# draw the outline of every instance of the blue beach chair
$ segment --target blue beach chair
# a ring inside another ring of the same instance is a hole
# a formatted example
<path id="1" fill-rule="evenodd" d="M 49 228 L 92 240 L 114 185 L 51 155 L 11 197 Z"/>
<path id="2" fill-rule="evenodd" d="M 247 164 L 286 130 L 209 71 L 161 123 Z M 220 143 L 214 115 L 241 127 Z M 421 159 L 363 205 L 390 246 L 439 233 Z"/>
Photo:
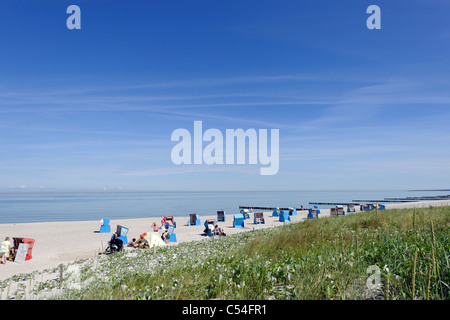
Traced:
<path id="1" fill-rule="evenodd" d="M 340 205 L 336 205 L 336 207 L 332 208 L 330 208 L 330 216 L 335 217 L 342 216 L 340 215 L 345 215 L 344 207 Z"/>
<path id="2" fill-rule="evenodd" d="M 279 222 L 290 222 L 291 220 L 289 215 L 289 211 L 281 210 L 280 213 L 279 218 Z"/>
<path id="3" fill-rule="evenodd" d="M 175 229 L 175 226 L 173 225 L 166 224 L 168 225 L 165 226 L 167 231 L 169 235 L 169 242 L 177 242 L 176 234 L 174 233 Z"/>
<path id="4" fill-rule="evenodd" d="M 347 212 L 349 213 L 354 212 L 352 213 L 356 212 L 355 206 L 352 204 L 348 204 L 347 207 Z"/>
<path id="5" fill-rule="evenodd" d="M 290 209 L 289 214 L 290 216 L 294 216 L 298 214 L 297 213 L 296 207 L 292 207 L 294 208 Z"/>
<path id="6" fill-rule="evenodd" d="M 319 218 L 320 210 L 319 210 L 316 208 L 311 208 L 313 209 L 309 209 L 309 212 L 307 216 L 307 219 L 314 219 Z"/>
<path id="7" fill-rule="evenodd" d="M 99 233 L 110 233 L 111 231 L 109 223 L 110 223 L 110 219 L 103 218 L 101 221 L 102 224 L 101 224 Z"/>
<path id="8" fill-rule="evenodd" d="M 117 225 L 117 227 L 116 232 L 118 236 L 117 238 L 121 240 L 122 240 L 124 246 L 128 245 L 127 236 L 129 229 L 123 226 L 119 225 Z"/>
<path id="9" fill-rule="evenodd" d="M 206 219 L 204 223 L 205 228 L 205 232 L 207 236 L 212 236 L 213 234 L 214 226 L 216 221 L 213 219 Z"/>
<path id="10" fill-rule="evenodd" d="M 249 210 L 247 209 L 241 209 L 240 212 L 240 214 L 242 214 L 245 220 L 250 218 L 249 215 Z"/>
<path id="11" fill-rule="evenodd" d="M 199 217 L 199 215 L 195 213 L 191 213 L 193 214 L 190 214 L 189 226 L 200 226 L 201 224 Z"/>
<path id="12" fill-rule="evenodd" d="M 272 217 L 278 217 L 279 215 L 279 208 L 274 208 L 273 210 Z"/>
<path id="13" fill-rule="evenodd" d="M 176 227 L 176 223 L 173 216 L 165 216 L 163 219 L 166 224 L 168 220 L 169 221 L 172 223 L 172 226 L 173 224 L 175 229 Z"/>
<path id="14" fill-rule="evenodd" d="M 217 221 L 220 222 L 225 222 L 226 220 L 226 216 L 224 211 L 222 209 L 221 211 L 217 211 Z"/>
<path id="15" fill-rule="evenodd" d="M 254 213 L 254 224 L 265 224 L 265 220 L 264 217 L 263 212 L 256 212 L 258 213 Z"/>
<path id="16" fill-rule="evenodd" d="M 233 225 L 234 228 L 244 228 L 244 215 L 242 214 L 234 214 L 234 218 Z"/>

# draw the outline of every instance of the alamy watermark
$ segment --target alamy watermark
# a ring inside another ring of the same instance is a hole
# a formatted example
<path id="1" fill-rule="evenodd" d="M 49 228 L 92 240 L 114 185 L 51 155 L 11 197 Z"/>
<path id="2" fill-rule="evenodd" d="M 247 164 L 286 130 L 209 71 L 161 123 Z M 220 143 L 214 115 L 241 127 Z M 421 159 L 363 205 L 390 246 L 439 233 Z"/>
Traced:
<path id="1" fill-rule="evenodd" d="M 379 267 L 375 265 L 372 265 L 368 267 L 366 272 L 370 275 L 367 280 L 366 283 L 366 288 L 370 290 L 378 290 L 380 289 L 381 281 L 381 271 Z"/>
<path id="2" fill-rule="evenodd" d="M 261 129 L 257 130 L 252 128 L 246 130 L 240 129 L 226 129 L 224 134 L 220 130 L 213 128 L 208 129 L 203 132 L 203 125 L 202 121 L 194 121 L 193 135 L 188 129 L 181 128 L 174 130 L 171 136 L 171 141 L 179 141 L 172 149 L 171 156 L 172 162 L 177 165 L 199 165 L 203 164 L 210 165 L 223 165 L 242 164 L 257 165 L 258 163 L 264 167 L 260 168 L 260 175 L 274 175 L 278 173 L 279 167 L 279 129 L 270 129 L 270 140 L 268 139 L 268 129 Z M 204 147 L 204 141 L 208 143 Z M 268 151 L 270 143 L 270 154 Z M 246 161 L 248 157 L 248 164 Z"/>
<path id="3" fill-rule="evenodd" d="M 81 30 L 81 8 L 77 5 L 71 5 L 67 8 L 66 13 L 71 15 L 67 18 L 66 25 L 69 30 Z M 371 5 L 367 8 L 366 13 L 371 15 L 367 18 L 366 25 L 369 30 L 381 29 L 381 10 L 379 6 L 375 5 Z"/>

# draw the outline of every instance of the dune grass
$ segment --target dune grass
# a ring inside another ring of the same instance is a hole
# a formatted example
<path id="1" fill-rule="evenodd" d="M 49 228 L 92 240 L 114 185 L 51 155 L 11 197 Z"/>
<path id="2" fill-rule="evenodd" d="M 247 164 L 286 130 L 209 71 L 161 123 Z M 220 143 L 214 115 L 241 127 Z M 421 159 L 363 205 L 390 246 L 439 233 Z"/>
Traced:
<path id="1" fill-rule="evenodd" d="M 359 213 L 333 218 L 324 218 L 289 224 L 285 226 L 242 233 L 212 241 L 208 240 L 161 248 L 156 251 L 142 249 L 110 255 L 106 259 L 84 263 L 82 275 L 75 279 L 68 276 L 63 295 L 57 298 L 68 299 L 244 299 L 252 300 L 271 299 L 333 300 L 346 299 L 416 299 L 445 300 L 450 298 L 450 252 L 450 207 L 392 210 Z M 379 286 L 368 290 L 367 281 L 374 275 L 373 270 L 379 270 Z"/>

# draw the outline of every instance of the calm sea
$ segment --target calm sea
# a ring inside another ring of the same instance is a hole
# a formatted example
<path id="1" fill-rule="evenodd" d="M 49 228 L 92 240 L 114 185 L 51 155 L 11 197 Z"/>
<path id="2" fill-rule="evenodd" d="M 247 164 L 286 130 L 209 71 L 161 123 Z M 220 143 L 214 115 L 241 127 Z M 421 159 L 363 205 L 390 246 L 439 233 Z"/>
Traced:
<path id="1" fill-rule="evenodd" d="M 190 213 L 197 213 L 201 216 L 208 215 L 215 215 L 218 210 L 224 210 L 228 214 L 239 213 L 239 206 L 286 207 L 301 207 L 308 208 L 313 207 L 308 202 L 350 202 L 354 200 L 378 200 L 386 198 L 445 195 L 450 194 L 450 191 L 308 191 L 268 192 L 157 192 L 65 193 L 0 193 L 0 224 L 13 223 L 63 221 L 75 221 L 98 220 L 102 218 L 119 219 L 128 219 L 165 216 L 170 215 L 187 218 Z M 319 206 L 324 209 L 330 206 Z"/>

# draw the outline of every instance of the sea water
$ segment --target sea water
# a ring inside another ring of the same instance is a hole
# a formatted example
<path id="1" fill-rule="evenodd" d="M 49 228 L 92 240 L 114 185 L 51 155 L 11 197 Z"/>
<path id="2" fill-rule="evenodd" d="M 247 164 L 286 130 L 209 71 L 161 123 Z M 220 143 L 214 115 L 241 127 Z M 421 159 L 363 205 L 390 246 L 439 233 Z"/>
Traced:
<path id="1" fill-rule="evenodd" d="M 425 196 L 448 195 L 450 191 L 414 191 L 399 190 L 395 191 L 286 191 L 224 192 L 75 192 L 57 192 L 53 193 L 23 192 L 8 192 L 0 193 L 0 224 L 15 223 L 60 221 L 78 221 L 99 220 L 103 218 L 118 219 L 127 219 L 170 216 L 188 218 L 190 213 L 196 213 L 201 216 L 210 215 L 216 215 L 218 210 L 223 210 L 228 214 L 234 214 L 239 213 L 239 206 L 278 207 L 297 207 L 312 208 L 311 202 L 325 202 L 329 203 L 342 202 L 352 202 L 352 200 L 380 200 L 387 198 L 421 197 Z M 318 208 L 329 208 L 330 206 L 322 205 Z"/>

